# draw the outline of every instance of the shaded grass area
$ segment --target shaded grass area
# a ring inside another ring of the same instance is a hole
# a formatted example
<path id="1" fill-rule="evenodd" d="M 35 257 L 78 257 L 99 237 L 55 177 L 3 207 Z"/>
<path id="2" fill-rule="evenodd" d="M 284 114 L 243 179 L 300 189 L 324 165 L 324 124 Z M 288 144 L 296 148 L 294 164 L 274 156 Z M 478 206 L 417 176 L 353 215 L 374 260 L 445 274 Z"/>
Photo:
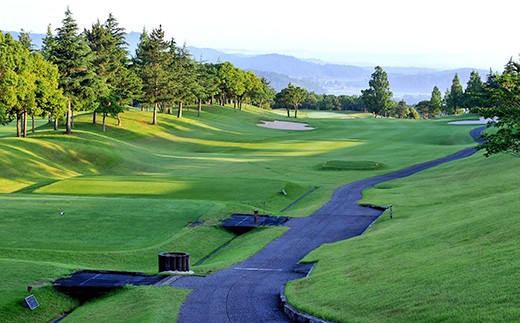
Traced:
<path id="1" fill-rule="evenodd" d="M 69 274 L 70 270 L 65 267 L 43 262 L 39 262 L 33 265 L 24 261 L 20 261 L 0 258 L 0 280 L 2 283 L 2 288 L 0 288 L 0 322 L 48 322 L 53 320 L 60 314 L 71 309 L 78 305 L 77 301 L 57 291 L 50 285 L 44 285 L 40 287 L 34 287 L 30 294 L 27 290 L 27 286 L 31 285 L 50 284 L 57 277 Z M 40 305 L 36 310 L 32 311 L 23 306 L 23 299 L 31 294 L 35 296 Z"/>
<path id="2" fill-rule="evenodd" d="M 393 219 L 384 216 L 363 236 L 321 247 L 307 256 L 304 261 L 319 261 L 310 278 L 290 283 L 287 288 L 287 295 L 291 303 L 302 310 L 327 319 L 340 322 L 355 321 L 513 321 L 520 317 L 520 300 L 516 282 L 520 280 L 520 253 L 518 246 L 520 239 L 520 218 L 516 216 L 520 207 L 520 175 L 517 171 L 520 159 L 505 155 L 485 159 L 479 154 L 467 159 L 446 164 L 410 177 L 381 184 L 365 192 L 363 202 L 378 205 L 394 205 Z"/>
<path id="3" fill-rule="evenodd" d="M 68 316 L 64 322 L 172 322 L 176 322 L 180 306 L 189 293 L 189 291 L 177 288 L 166 286 L 160 287 L 144 286 L 140 287 L 132 286 L 127 286 L 110 294 L 87 303 L 75 310 Z"/>

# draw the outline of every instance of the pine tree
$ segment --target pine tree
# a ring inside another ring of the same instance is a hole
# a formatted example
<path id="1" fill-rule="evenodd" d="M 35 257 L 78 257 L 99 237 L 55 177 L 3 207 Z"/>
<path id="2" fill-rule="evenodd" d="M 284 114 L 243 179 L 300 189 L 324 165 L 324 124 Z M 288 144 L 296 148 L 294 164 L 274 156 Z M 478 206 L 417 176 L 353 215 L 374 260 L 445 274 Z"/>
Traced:
<path id="1" fill-rule="evenodd" d="M 464 105 L 464 97 L 463 88 L 461 84 L 457 72 L 452 80 L 452 84 L 450 90 L 447 94 L 445 98 L 446 104 L 446 112 L 449 114 L 456 114 Z"/>
<path id="2" fill-rule="evenodd" d="M 469 80 L 468 80 L 466 88 L 464 92 L 464 107 L 470 109 L 482 106 L 482 101 L 484 86 L 479 74 L 477 71 L 471 71 Z"/>
<path id="3" fill-rule="evenodd" d="M 72 133 L 72 129 L 73 107 L 78 108 L 87 101 L 92 101 L 95 96 L 95 92 L 92 84 L 94 77 L 91 65 L 91 52 L 83 35 L 79 34 L 77 24 L 72 15 L 71 11 L 67 8 L 61 27 L 57 29 L 57 33 L 54 44 L 48 48 L 48 58 L 58 66 L 60 77 L 59 84 L 67 100 L 66 133 L 68 134 Z"/>
<path id="4" fill-rule="evenodd" d="M 93 64 L 96 76 L 95 88 L 98 98 L 93 110 L 93 124 L 96 124 L 96 116 L 99 111 L 103 116 L 103 131 L 106 127 L 105 119 L 109 114 L 118 118 L 118 126 L 120 123 L 119 113 L 123 112 L 123 101 L 130 99 L 131 96 L 138 91 L 135 84 L 137 78 L 129 68 L 129 63 L 127 45 L 125 38 L 124 29 L 119 27 L 118 23 L 114 16 L 110 14 L 106 22 L 102 24 L 98 21 L 92 26 L 91 30 L 85 30 L 85 36 L 93 55 Z"/>
<path id="5" fill-rule="evenodd" d="M 376 66 L 374 72 L 371 76 L 371 80 L 369 82 L 369 89 L 362 90 L 362 99 L 364 104 L 366 108 L 376 116 L 378 115 L 381 116 L 385 115 L 391 106 L 391 99 L 393 94 L 390 90 L 390 85 L 387 74 L 380 66 Z"/>
<path id="6" fill-rule="evenodd" d="M 171 63 L 171 57 L 170 50 L 172 44 L 164 40 L 164 32 L 161 26 L 157 29 L 153 29 L 150 35 L 144 29 L 140 39 L 134 60 L 137 75 L 141 78 L 143 86 L 143 99 L 145 102 L 153 105 L 153 113 L 152 124 L 157 126 L 157 114 L 160 104 L 168 100 L 170 77 L 168 74 L 168 68 Z"/>
<path id="7" fill-rule="evenodd" d="M 437 86 L 434 86 L 429 103 L 428 115 L 431 117 L 439 116 L 441 112 L 442 108 L 443 99 L 442 98 L 442 94 L 440 90 Z"/>

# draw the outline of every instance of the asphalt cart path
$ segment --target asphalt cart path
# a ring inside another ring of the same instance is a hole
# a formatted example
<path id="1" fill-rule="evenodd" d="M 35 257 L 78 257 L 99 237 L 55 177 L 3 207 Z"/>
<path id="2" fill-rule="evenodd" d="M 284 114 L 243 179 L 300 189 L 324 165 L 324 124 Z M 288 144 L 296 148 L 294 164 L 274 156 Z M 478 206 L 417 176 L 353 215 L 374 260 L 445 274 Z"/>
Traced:
<path id="1" fill-rule="evenodd" d="M 298 262 L 306 255 L 323 244 L 343 240 L 360 235 L 382 214 L 381 210 L 357 205 L 363 190 L 383 182 L 412 175 L 420 171 L 448 162 L 467 157 L 477 152 L 472 148 L 468 148 L 447 157 L 417 165 L 388 174 L 347 184 L 335 191 L 330 201 L 309 217 L 291 219 L 285 225 L 291 229 L 251 258 L 237 265 L 206 277 L 187 276 L 177 280 L 171 285 L 193 290 L 182 306 L 178 322 L 290 322 L 281 309 L 279 295 L 287 281 L 304 277 L 306 273 L 298 270 Z M 481 127 L 470 132 L 475 141 L 486 127 Z"/>

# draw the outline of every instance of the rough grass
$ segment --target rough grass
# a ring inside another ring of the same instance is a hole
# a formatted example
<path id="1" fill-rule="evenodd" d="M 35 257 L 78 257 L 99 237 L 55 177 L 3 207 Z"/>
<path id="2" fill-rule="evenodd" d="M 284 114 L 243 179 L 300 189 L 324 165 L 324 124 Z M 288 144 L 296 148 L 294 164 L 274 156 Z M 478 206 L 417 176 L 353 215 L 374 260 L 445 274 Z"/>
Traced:
<path id="1" fill-rule="evenodd" d="M 310 278 L 290 283 L 286 291 L 290 302 L 305 311 L 324 318 L 340 322 L 362 321 L 516 321 L 520 316 L 520 300 L 516 282 L 520 280 L 520 252 L 518 248 L 520 233 L 520 219 L 517 215 L 520 207 L 520 175 L 517 171 L 520 159 L 509 156 L 496 156 L 486 159 L 480 154 L 471 158 L 443 165 L 407 178 L 381 184 L 365 192 L 363 202 L 379 205 L 394 205 L 393 220 L 384 215 L 364 236 L 322 247 L 306 257 L 304 261 L 319 261 Z"/>

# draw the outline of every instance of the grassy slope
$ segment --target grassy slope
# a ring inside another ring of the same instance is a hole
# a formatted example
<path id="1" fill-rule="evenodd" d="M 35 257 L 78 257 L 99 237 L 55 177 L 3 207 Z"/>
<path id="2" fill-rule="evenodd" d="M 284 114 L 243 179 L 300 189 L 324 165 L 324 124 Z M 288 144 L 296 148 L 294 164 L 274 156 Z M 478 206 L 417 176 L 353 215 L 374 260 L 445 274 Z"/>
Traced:
<path id="1" fill-rule="evenodd" d="M 465 127 L 446 127 L 445 121 L 431 122 L 354 118 L 314 118 L 320 114 L 302 112 L 300 121 L 308 122 L 318 129 L 310 132 L 280 131 L 256 127 L 256 122 L 265 119 L 284 119 L 278 115 L 255 109 L 240 112 L 225 108 L 207 108 L 199 119 L 193 111 L 187 111 L 183 120 L 169 115 L 159 115 L 159 126 L 149 126 L 150 113 L 131 111 L 123 115 L 123 128 L 113 127 L 113 119 L 106 133 L 90 123 L 90 115 L 77 116 L 75 133 L 69 137 L 44 127 L 27 139 L 0 137 L 0 192 L 0 199 L 5 211 L 1 213 L 0 259 L 3 263 L 0 280 L 12 282 L 8 288 L 0 291 L 0 312 L 13 316 L 26 311 L 20 306 L 12 307 L 13 300 L 23 300 L 25 286 L 40 281 L 50 282 L 66 273 L 81 268 L 109 269 L 156 272 L 156 253 L 167 250 L 179 250 L 191 252 L 193 264 L 233 238 L 232 234 L 211 226 L 184 228 L 188 223 L 203 219 L 211 224 L 233 212 L 247 212 L 258 209 L 275 214 L 314 187 L 319 186 L 318 190 L 283 214 L 305 217 L 325 202 L 336 187 L 350 181 L 387 172 L 454 152 L 471 143 Z M 234 241 L 199 268 L 202 273 L 225 267 L 253 253 L 282 232 L 278 230 L 265 230 Z M 321 165 L 328 160 L 382 162 L 386 167 L 376 170 L 323 170 Z M 19 275 L 20 265 L 47 268 L 34 278 Z M 278 193 L 282 188 L 288 192 L 287 197 Z"/>
<path id="2" fill-rule="evenodd" d="M 128 286 L 121 290 L 102 298 L 94 300 L 82 306 L 76 310 L 66 318 L 65 322 L 172 322 L 176 322 L 180 306 L 189 293 L 188 291 L 170 287 L 160 287 L 160 288 L 148 286 L 144 287 L 138 287 Z"/>
<path id="3" fill-rule="evenodd" d="M 509 156 L 496 156 L 486 159 L 480 154 L 468 159 L 447 164 L 407 178 L 381 184 L 365 192 L 363 202 L 381 205 L 394 204 L 394 220 L 384 216 L 364 236 L 322 247 L 306 257 L 305 261 L 319 261 L 311 277 L 290 284 L 286 292 L 290 301 L 299 308 L 325 318 L 341 322 L 359 321 L 516 321 L 520 316 L 520 296 L 516 282 L 520 281 L 520 252 L 518 248 L 520 233 L 520 220 L 518 216 L 520 189 L 519 159 Z"/>

